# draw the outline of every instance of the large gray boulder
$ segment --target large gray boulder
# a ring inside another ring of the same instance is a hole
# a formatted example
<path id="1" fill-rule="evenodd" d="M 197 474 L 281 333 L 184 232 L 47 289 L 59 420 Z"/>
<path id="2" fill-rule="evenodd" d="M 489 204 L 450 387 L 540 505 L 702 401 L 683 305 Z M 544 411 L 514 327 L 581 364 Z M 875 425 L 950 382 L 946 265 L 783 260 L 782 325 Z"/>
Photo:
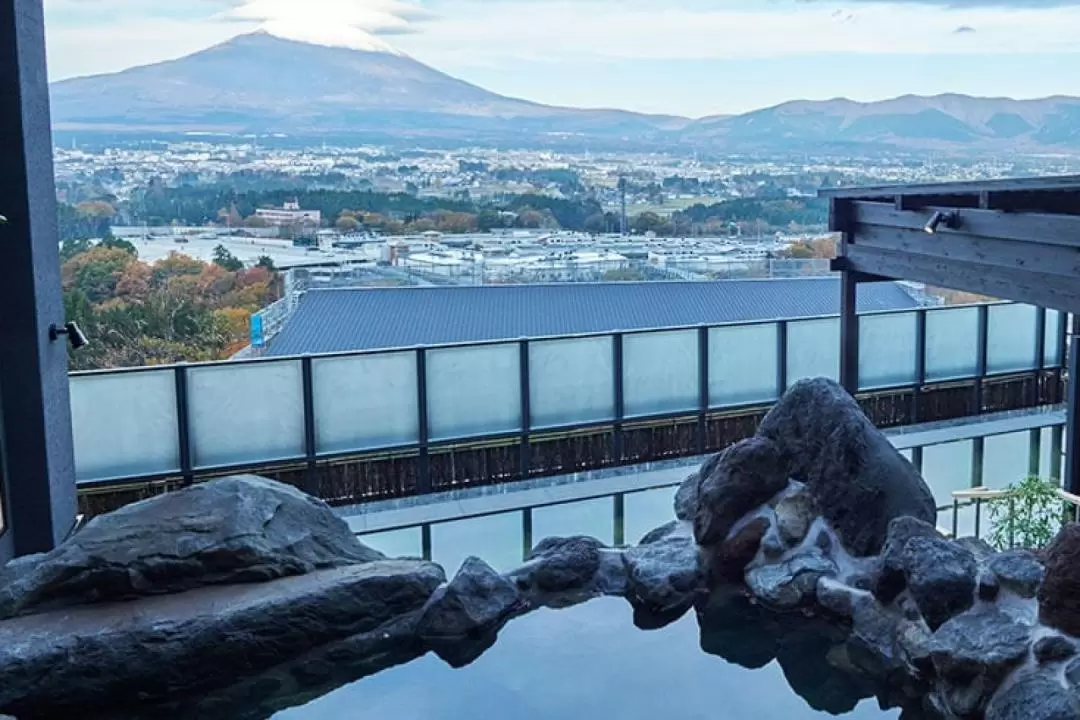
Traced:
<path id="1" fill-rule="evenodd" d="M 692 522 L 696 513 L 698 500 L 698 494 L 700 479 L 700 471 L 695 471 L 682 482 L 676 492 L 674 499 L 674 509 L 677 520 Z M 703 464 L 702 470 L 706 467 L 717 456 L 713 456 Z"/>
<path id="2" fill-rule="evenodd" d="M 1038 592 L 1040 618 L 1044 623 L 1056 627 L 1073 636 L 1080 636 L 1080 603 L 1076 602 L 1080 595 L 1080 524 L 1071 523 L 1064 527 L 1051 544 L 1042 552 L 1045 563 L 1045 576 Z"/>
<path id="3" fill-rule="evenodd" d="M 934 631 L 952 617 L 970 608 L 973 604 L 976 581 L 977 564 L 973 555 L 967 550 L 943 538 L 915 537 L 907 542 L 903 554 L 904 569 L 908 588 L 928 626 Z"/>
<path id="4" fill-rule="evenodd" d="M 835 576 L 837 569 L 835 565 L 820 549 L 813 547 L 796 555 L 781 563 L 763 565 L 746 571 L 746 583 L 755 597 L 770 607 L 780 610 L 788 610 L 812 604 L 815 598 L 819 578 Z"/>
<path id="5" fill-rule="evenodd" d="M 878 562 L 878 570 L 873 589 L 874 594 L 883 602 L 890 603 L 905 589 L 907 582 L 905 568 L 905 551 L 909 540 L 916 537 L 939 539 L 942 537 L 933 525 L 911 517 L 894 518 L 888 525 L 886 541 Z"/>
<path id="6" fill-rule="evenodd" d="M 936 508 L 931 492 L 914 468 L 863 413 L 857 402 L 834 381 L 819 378 L 798 381 L 771 410 L 759 426 L 758 435 L 772 440 L 788 458 L 792 477 L 808 484 L 819 506 L 839 535 L 848 551 L 857 556 L 876 555 L 885 541 L 889 521 L 907 515 L 932 524 L 936 517 Z"/>
<path id="7" fill-rule="evenodd" d="M 990 697 L 1009 673 L 1027 658 L 1031 642 L 1031 628 L 1017 622 L 996 608 L 987 607 L 975 609 L 952 618 L 934 632 L 933 666 L 940 681 L 941 693 L 949 711 L 958 717 L 979 716 Z"/>
<path id="8" fill-rule="evenodd" d="M 1011 550 L 991 556 L 986 563 L 987 569 L 995 575 L 1001 585 L 1023 597 L 1028 598 L 1035 597 L 1046 573 L 1043 566 L 1033 552 L 1025 550 Z"/>
<path id="9" fill-rule="evenodd" d="M 627 568 L 628 588 L 628 599 L 634 604 L 643 607 L 647 612 L 662 616 L 666 616 L 689 608 L 702 587 L 703 580 L 697 547 L 691 537 L 677 534 L 651 544 L 634 547 L 625 551 L 624 558 Z"/>
<path id="10" fill-rule="evenodd" d="M 985 720 L 1080 720 L 1080 706 L 1077 698 L 1071 693 L 1054 677 L 1042 673 L 1026 672 L 1015 677 L 993 697 L 986 710 Z"/>
<path id="11" fill-rule="evenodd" d="M 469 556 L 449 584 L 436 590 L 423 609 L 417 623 L 416 632 L 424 643 L 452 665 L 457 665 L 458 651 L 462 644 L 497 630 L 506 619 L 526 606 L 525 600 L 514 585 L 479 558 Z"/>
<path id="12" fill-rule="evenodd" d="M 735 524 L 747 513 L 765 503 L 788 485 L 789 474 L 787 461 L 777 445 L 765 438 L 753 437 L 730 446 L 714 461 L 707 461 L 703 467 L 698 489 L 698 501 L 694 521 L 694 536 L 699 545 L 711 547 L 723 542 Z"/>
<path id="13" fill-rule="evenodd" d="M 284 484 L 251 475 L 223 478 L 151 498 L 97 517 L 60 546 L 28 566 L 0 572 L 0 618 L 68 606 L 176 592 L 209 585 L 264 581 L 323 569 L 382 559 L 382 555 L 359 542 L 346 525 L 325 503 Z"/>
<path id="14" fill-rule="evenodd" d="M 192 695 L 234 684 L 237 679 L 259 674 L 314 648 L 372 630 L 403 615 L 419 610 L 445 578 L 440 566 L 420 561 L 382 561 L 316 571 L 263 584 L 205 587 L 182 593 L 28 615 L 0 622 L 0 711 L 23 717 L 80 716 L 86 708 L 102 709 Z"/>
<path id="15" fill-rule="evenodd" d="M 507 576 L 527 599 L 535 605 L 558 607 L 574 604 L 599 595 L 624 595 L 626 588 L 626 572 L 621 553 L 611 549 L 595 538 L 584 536 L 547 538 L 536 545 L 522 566 L 510 572 Z"/>

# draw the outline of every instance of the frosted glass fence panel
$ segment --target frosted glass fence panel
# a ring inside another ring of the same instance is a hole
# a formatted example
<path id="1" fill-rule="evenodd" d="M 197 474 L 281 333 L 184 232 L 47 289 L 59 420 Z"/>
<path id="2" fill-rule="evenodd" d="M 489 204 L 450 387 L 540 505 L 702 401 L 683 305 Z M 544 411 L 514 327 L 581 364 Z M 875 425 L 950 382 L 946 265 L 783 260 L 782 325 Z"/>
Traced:
<path id="1" fill-rule="evenodd" d="M 916 313 L 903 313 L 902 314 L 870 315 L 859 318 L 859 388 L 870 388 L 913 384 L 916 380 Z"/>
<path id="2" fill-rule="evenodd" d="M 928 310 L 926 318 L 926 380 L 932 382 L 958 378 L 973 377 L 977 370 L 978 346 L 978 309 L 974 307 L 955 308 Z"/>
<path id="3" fill-rule="evenodd" d="M 987 370 L 990 374 L 1031 369 L 1036 368 L 1036 308 L 1030 305 L 1011 304 L 989 306 Z"/>
<path id="4" fill-rule="evenodd" d="M 992 489 L 1002 489 L 1027 477 L 1031 469 L 1031 437 L 1029 432 L 1025 431 L 984 437 L 982 485 Z"/>
<path id="5" fill-rule="evenodd" d="M 304 416 L 302 372 L 300 360 L 263 363 L 242 363 L 191 368 L 187 369 L 190 432 L 193 462 L 196 468 L 298 457 L 304 455 Z"/>
<path id="6" fill-rule="evenodd" d="M 531 427 L 547 427 L 605 420 L 614 418 L 614 381 L 613 338 L 606 336 L 529 342 L 530 401 Z"/>
<path id="7" fill-rule="evenodd" d="M 317 453 L 333 453 L 418 443 L 418 397 L 416 352 L 405 351 L 386 354 L 319 358 L 312 359 L 312 389 Z"/>
<path id="8" fill-rule="evenodd" d="M 694 409 L 699 404 L 698 347 L 698 333 L 695 329 L 624 335 L 623 341 L 623 389 L 625 416 L 639 416 Z"/>
<path id="9" fill-rule="evenodd" d="M 777 381 L 778 375 L 778 324 L 715 327 L 709 330 L 709 406 L 737 405 L 776 399 L 778 395 Z"/>
<path id="10" fill-rule="evenodd" d="M 429 434 L 431 440 L 448 439 L 509 432 L 521 428 L 521 390 L 519 364 L 520 351 L 517 343 L 495 345 L 434 349 L 426 352 L 426 379 Z"/>
<path id="11" fill-rule="evenodd" d="M 938 527 L 951 531 L 953 514 L 952 505 L 952 491 L 969 489 L 972 484 L 972 462 L 973 444 L 971 440 L 967 440 L 923 447 L 922 474 L 932 492 L 937 506 L 944 509 L 938 512 Z M 975 514 L 972 507 L 960 509 L 958 527 L 958 537 L 973 535 Z"/>
<path id="12" fill-rule="evenodd" d="M 1062 313 L 1056 310 L 1052 310 L 1048 309 L 1045 314 L 1044 361 L 1044 366 L 1053 366 L 1058 364 L 1059 360 L 1058 356 L 1061 344 L 1061 338 L 1059 334 L 1059 329 Z"/>
<path id="13" fill-rule="evenodd" d="M 70 380 L 70 395 L 77 480 L 104 479 L 155 474 L 177 471 L 180 467 L 174 370 L 161 370 L 118 374 L 74 376 Z"/>
<path id="14" fill-rule="evenodd" d="M 787 342 L 787 376 L 789 387 L 800 379 L 812 377 L 827 377 L 835 380 L 839 380 L 840 354 L 840 331 L 839 318 L 818 319 L 789 322 Z"/>

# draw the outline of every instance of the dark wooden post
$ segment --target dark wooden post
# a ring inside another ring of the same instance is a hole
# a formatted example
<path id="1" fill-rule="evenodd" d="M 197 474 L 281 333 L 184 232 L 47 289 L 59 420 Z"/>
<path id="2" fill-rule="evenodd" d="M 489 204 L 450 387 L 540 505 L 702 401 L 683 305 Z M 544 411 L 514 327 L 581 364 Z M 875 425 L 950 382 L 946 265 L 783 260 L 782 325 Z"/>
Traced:
<path id="1" fill-rule="evenodd" d="M 1080 443 L 1080 421 L 1077 417 L 1077 413 L 1080 409 L 1080 336 L 1072 335 L 1070 342 L 1068 361 L 1069 374 L 1067 386 L 1067 418 L 1065 443 L 1065 481 L 1064 486 L 1067 491 L 1073 493 L 1080 491 L 1080 453 L 1078 453 L 1078 443 Z"/>
<path id="2" fill-rule="evenodd" d="M 67 337 L 50 338 L 49 325 L 65 323 L 60 287 L 60 268 L 42 1 L 38 0 L 10 0 L 0 5 L 0 108 L 0 144 L 6 157 L 0 167 L 0 247 L 3 251 L 3 280 L 0 284 L 0 440 L 6 527 L 0 539 L 0 559 L 49 550 L 72 531 L 76 512 L 76 493 L 67 367 Z"/>

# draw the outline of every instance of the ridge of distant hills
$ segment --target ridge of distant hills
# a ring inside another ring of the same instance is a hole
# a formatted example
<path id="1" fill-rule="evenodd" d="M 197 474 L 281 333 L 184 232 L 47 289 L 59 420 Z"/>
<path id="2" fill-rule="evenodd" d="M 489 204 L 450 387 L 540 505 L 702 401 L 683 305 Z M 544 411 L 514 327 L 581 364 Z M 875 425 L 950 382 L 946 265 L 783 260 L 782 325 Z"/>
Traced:
<path id="1" fill-rule="evenodd" d="M 825 148 L 890 148 L 936 150 L 1045 151 L 1080 149 L 1080 98 L 1062 96 L 1035 100 L 971 97 L 962 95 L 908 96 L 865 104 L 849 100 L 795 101 L 743 114 L 692 119 L 617 110 L 555 107 L 500 95 L 440 72 L 405 55 L 324 46 L 284 39 L 257 31 L 178 59 L 108 74 L 63 80 L 51 86 L 53 124 L 56 130 L 161 133 L 193 132 L 315 134 L 374 134 L 390 137 L 502 143 L 573 138 L 585 142 L 663 146 L 685 145 L 718 151 L 806 151 Z"/>

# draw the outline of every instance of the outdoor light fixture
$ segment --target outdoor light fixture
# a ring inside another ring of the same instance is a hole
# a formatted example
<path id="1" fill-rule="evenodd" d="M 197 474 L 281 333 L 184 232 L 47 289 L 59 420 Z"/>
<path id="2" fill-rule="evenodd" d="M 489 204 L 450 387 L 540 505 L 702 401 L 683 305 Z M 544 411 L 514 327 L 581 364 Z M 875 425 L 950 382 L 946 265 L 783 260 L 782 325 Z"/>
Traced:
<path id="1" fill-rule="evenodd" d="M 54 324 L 50 325 L 49 332 L 50 341 L 55 341 L 62 335 L 66 335 L 73 350 L 77 350 L 89 344 L 89 340 L 75 322 L 67 322 L 62 328 Z"/>
<path id="2" fill-rule="evenodd" d="M 954 211 L 935 211 L 928 222 L 924 227 L 924 231 L 928 234 L 936 234 L 939 227 L 944 223 L 945 227 L 951 229 L 956 229 L 959 224 L 959 214 Z"/>

